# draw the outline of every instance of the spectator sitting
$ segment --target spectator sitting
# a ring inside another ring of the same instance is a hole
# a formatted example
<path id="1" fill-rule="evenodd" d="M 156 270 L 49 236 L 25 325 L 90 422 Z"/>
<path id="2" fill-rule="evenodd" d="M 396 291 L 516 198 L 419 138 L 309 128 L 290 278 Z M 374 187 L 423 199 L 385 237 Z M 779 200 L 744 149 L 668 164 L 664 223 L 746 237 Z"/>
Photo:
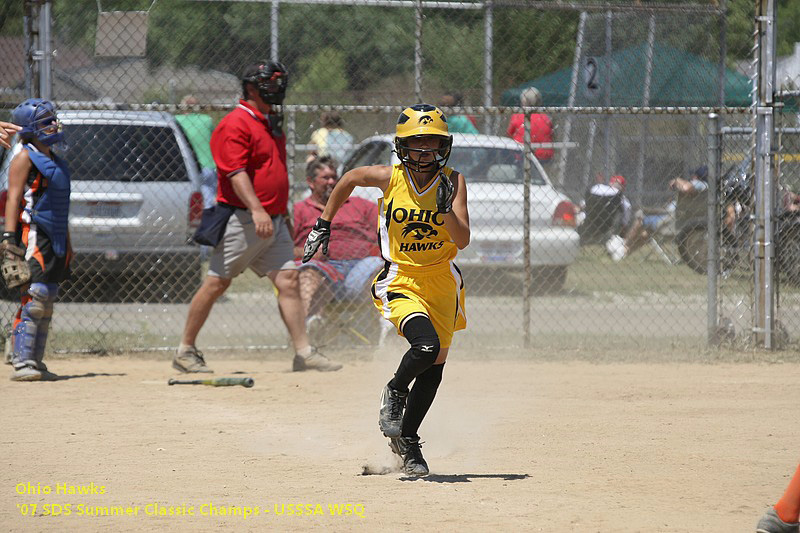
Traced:
<path id="1" fill-rule="evenodd" d="M 603 183 L 603 176 L 598 176 L 598 182 L 588 189 L 584 201 L 584 218 L 578 229 L 581 245 L 601 242 L 605 242 L 610 251 L 610 243 L 617 242 L 630 223 L 631 215 L 631 203 L 624 194 L 626 182 L 623 176 L 615 175 L 610 179 L 608 184 Z"/>
<path id="2" fill-rule="evenodd" d="M 315 158 L 327 156 L 342 162 L 353 143 L 354 139 L 352 135 L 343 129 L 343 121 L 339 113 L 333 111 L 328 112 L 323 112 L 320 116 L 322 127 L 314 131 L 311 136 L 310 143 L 315 146 L 307 158 L 307 163 L 312 162 Z"/>
<path id="3" fill-rule="evenodd" d="M 675 178 L 669 182 L 669 188 L 679 194 L 679 196 L 690 197 L 695 196 L 700 193 L 707 191 L 708 187 L 707 181 L 708 177 L 708 167 L 704 165 L 697 168 L 688 180 L 678 177 Z"/>
<path id="4" fill-rule="evenodd" d="M 547 114 L 537 113 L 530 114 L 530 127 L 531 143 L 553 143 L 553 128 L 551 119 Z M 524 115 L 520 113 L 512 114 L 506 134 L 521 143 L 524 141 Z M 542 101 L 541 95 L 538 89 L 531 87 L 522 92 L 520 96 L 520 102 L 523 107 L 533 107 L 540 106 Z M 535 148 L 534 155 L 540 162 L 545 163 L 552 160 L 554 152 L 553 148 Z"/>
<path id="5" fill-rule="evenodd" d="M 723 237 L 729 239 L 731 243 L 735 241 L 736 225 L 741 218 L 747 207 L 751 205 L 752 189 L 752 177 L 746 172 L 740 173 L 735 170 L 726 175 L 721 184 L 721 197 L 723 208 Z M 778 194 L 780 209 L 791 212 L 800 210 L 800 205 L 797 204 L 797 196 L 788 189 L 779 186 Z"/>
<path id="6" fill-rule="evenodd" d="M 800 194 L 794 192 L 786 186 L 782 185 L 779 190 L 781 200 L 780 204 L 783 211 L 795 213 L 800 211 Z"/>
<path id="7" fill-rule="evenodd" d="M 647 243 L 670 214 L 665 213 L 645 216 L 639 211 L 633 225 L 626 236 L 624 245 L 617 254 L 612 254 L 613 259 L 618 261 L 627 256 Z M 689 180 L 678 177 L 671 180 L 668 185 L 670 190 L 677 192 L 679 201 L 671 203 L 667 210 L 677 211 L 681 201 L 685 202 L 707 191 L 708 167 L 704 165 L 695 170 Z"/>
<path id="8" fill-rule="evenodd" d="M 307 316 L 306 324 L 310 332 L 316 330 L 323 320 L 321 313 L 325 305 L 333 299 L 351 299 L 365 293 L 376 272 L 384 262 L 378 255 L 377 240 L 378 204 L 351 195 L 342 205 L 332 226 L 332 238 L 328 256 L 319 252 L 307 263 L 296 260 L 300 273 L 300 287 L 301 297 Z M 295 257 L 303 256 L 303 244 L 323 210 L 338 179 L 335 160 L 329 157 L 321 157 L 308 163 L 305 176 L 312 194 L 308 198 L 294 204 L 294 229 Z"/>
<path id="9" fill-rule="evenodd" d="M 447 116 L 448 129 L 449 133 L 479 134 L 474 117 L 466 115 L 457 115 L 453 114 Z M 444 94 L 440 101 L 440 106 L 445 107 L 463 106 L 463 98 L 461 94 L 454 92 Z"/>

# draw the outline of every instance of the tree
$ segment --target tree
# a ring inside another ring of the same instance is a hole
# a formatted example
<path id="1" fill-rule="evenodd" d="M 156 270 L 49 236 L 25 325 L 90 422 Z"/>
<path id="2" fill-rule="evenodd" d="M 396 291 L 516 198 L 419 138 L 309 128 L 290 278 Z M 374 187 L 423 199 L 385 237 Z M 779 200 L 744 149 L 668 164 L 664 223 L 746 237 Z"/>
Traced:
<path id="1" fill-rule="evenodd" d="M 368 90 L 388 78 L 408 77 L 414 69 L 414 10 L 409 8 L 281 4 L 279 13 L 280 59 L 286 62 L 295 81 L 316 79 L 317 87 L 327 78 L 330 91 L 339 91 L 344 79 L 348 90 Z M 156 3 L 150 14 L 147 54 L 149 64 L 191 65 L 237 73 L 252 60 L 270 56 L 270 3 L 173 1 Z M 572 64 L 579 16 L 579 11 L 528 9 L 498 6 L 494 11 L 494 85 L 500 90 Z M 483 82 L 484 13 L 480 10 L 425 9 L 423 27 L 423 65 L 425 77 L 443 87 L 479 90 Z M 54 30 L 59 43 L 82 47 L 93 54 L 97 14 L 97 0 L 54 0 Z M 708 17 L 689 15 L 683 17 L 657 13 L 657 27 L 669 26 L 657 39 L 680 44 L 680 48 L 707 55 L 712 60 L 718 52 L 718 33 L 708 30 Z M 753 0 L 727 0 L 727 59 L 730 67 L 751 56 L 754 15 Z M 778 0 L 777 48 L 780 55 L 791 54 L 800 37 L 800 1 Z M 22 35 L 23 0 L 0 2 L 0 35 Z M 150 0 L 102 0 L 102 10 L 143 10 L 150 6 Z M 627 38 L 625 24 L 615 29 L 615 40 Z M 669 17 L 687 22 L 669 25 Z M 325 53 L 334 60 L 326 63 Z"/>
<path id="2" fill-rule="evenodd" d="M 322 48 L 313 56 L 300 61 L 299 70 L 303 73 L 293 85 L 292 92 L 307 93 L 335 93 L 347 90 L 348 85 L 345 53 L 336 49 Z"/>
<path id="3" fill-rule="evenodd" d="M 778 13 L 777 22 L 777 51 L 778 55 L 791 55 L 794 51 L 794 44 L 800 41 L 800 3 L 795 0 L 779 0 L 777 9 Z"/>

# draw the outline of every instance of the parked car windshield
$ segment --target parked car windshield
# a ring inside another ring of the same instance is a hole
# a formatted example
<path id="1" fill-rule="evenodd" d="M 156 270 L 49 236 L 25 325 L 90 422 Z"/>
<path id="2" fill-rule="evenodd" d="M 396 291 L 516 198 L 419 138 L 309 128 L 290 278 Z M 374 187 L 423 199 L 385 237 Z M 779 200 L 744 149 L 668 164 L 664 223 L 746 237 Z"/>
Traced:
<path id="1" fill-rule="evenodd" d="M 171 182 L 188 181 L 189 177 L 174 132 L 168 127 L 128 125 L 65 124 L 64 129 L 67 145 L 64 156 L 68 163 L 75 180 L 102 180 L 126 182 Z"/>
<path id="2" fill-rule="evenodd" d="M 502 149 L 486 147 L 453 146 L 447 165 L 463 173 L 470 183 L 476 182 L 497 183 L 523 183 L 523 152 L 519 150 Z M 534 186 L 547 184 L 535 165 L 531 165 L 531 182 Z"/>

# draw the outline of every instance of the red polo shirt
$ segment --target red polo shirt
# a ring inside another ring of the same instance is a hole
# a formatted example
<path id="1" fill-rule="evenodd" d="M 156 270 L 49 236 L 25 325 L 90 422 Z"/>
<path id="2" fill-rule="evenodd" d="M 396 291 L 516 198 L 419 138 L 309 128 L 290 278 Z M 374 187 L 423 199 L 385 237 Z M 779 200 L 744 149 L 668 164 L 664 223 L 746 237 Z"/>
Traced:
<path id="1" fill-rule="evenodd" d="M 530 114 L 530 134 L 532 143 L 549 143 L 553 141 L 552 134 L 552 122 L 549 116 L 545 114 Z M 507 134 L 521 144 L 524 139 L 524 119 L 523 114 L 513 114 L 507 130 Z M 535 157 L 541 161 L 547 161 L 553 158 L 554 152 L 553 148 L 535 148 L 534 153 Z"/>
<path id="2" fill-rule="evenodd" d="M 284 135 L 274 138 L 268 121 L 263 114 L 242 99 L 238 106 L 221 120 L 212 135 L 210 143 L 211 151 L 217 168 L 218 178 L 218 188 L 217 201 L 244 208 L 244 204 L 235 193 L 230 178 L 239 172 L 245 171 L 250 178 L 256 195 L 270 216 L 286 213 L 288 200 L 289 186 L 286 162 L 286 140 Z"/>

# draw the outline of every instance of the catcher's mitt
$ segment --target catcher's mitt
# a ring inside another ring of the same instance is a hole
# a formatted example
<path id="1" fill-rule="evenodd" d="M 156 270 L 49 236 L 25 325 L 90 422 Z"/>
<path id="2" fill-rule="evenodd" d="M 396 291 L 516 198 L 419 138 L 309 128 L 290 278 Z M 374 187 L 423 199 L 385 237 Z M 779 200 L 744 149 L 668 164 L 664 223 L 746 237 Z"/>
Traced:
<path id="1" fill-rule="evenodd" d="M 30 268 L 25 258 L 25 251 L 18 246 L 7 241 L 0 242 L 0 272 L 8 288 L 14 288 L 25 284 L 30 280 L 31 276 Z"/>

